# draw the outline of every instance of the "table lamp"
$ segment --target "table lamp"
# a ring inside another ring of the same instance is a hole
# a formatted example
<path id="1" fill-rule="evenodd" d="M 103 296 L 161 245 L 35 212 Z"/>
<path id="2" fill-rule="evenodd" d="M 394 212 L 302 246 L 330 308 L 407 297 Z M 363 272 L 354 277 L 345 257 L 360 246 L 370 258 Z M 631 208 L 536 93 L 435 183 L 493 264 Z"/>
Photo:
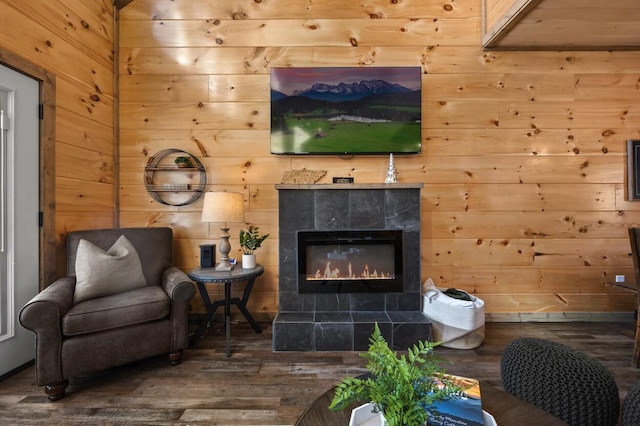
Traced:
<path id="1" fill-rule="evenodd" d="M 243 194 L 230 192 L 206 192 L 205 194 L 201 220 L 203 222 L 215 222 L 224 224 L 221 228 L 222 233 L 219 245 L 219 251 L 221 255 L 220 262 L 215 266 L 215 270 L 224 271 L 229 271 L 233 269 L 233 265 L 229 264 L 229 253 L 231 249 L 228 232 L 229 230 L 227 223 L 232 222 L 244 222 L 244 205 Z"/>

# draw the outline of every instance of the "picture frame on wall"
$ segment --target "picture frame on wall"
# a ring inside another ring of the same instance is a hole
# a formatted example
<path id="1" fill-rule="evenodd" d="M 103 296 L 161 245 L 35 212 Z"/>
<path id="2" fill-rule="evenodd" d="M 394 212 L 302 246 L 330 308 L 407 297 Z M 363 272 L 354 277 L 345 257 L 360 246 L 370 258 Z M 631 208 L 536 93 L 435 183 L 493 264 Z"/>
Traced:
<path id="1" fill-rule="evenodd" d="M 628 201 L 640 201 L 640 140 L 627 140 L 627 166 L 628 188 Z"/>

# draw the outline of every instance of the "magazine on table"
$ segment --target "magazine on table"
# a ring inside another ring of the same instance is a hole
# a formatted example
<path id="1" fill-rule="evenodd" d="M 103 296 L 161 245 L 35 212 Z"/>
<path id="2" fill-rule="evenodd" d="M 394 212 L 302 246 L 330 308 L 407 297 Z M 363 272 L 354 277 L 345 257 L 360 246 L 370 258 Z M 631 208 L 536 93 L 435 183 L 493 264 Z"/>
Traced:
<path id="1" fill-rule="evenodd" d="M 438 401 L 431 405 L 428 411 L 428 426 L 485 426 L 484 418 L 481 399 L 480 385 L 478 380 L 471 378 L 453 375 L 444 376 L 453 380 L 456 385 L 460 386 L 463 390 L 462 395 L 450 399 Z"/>

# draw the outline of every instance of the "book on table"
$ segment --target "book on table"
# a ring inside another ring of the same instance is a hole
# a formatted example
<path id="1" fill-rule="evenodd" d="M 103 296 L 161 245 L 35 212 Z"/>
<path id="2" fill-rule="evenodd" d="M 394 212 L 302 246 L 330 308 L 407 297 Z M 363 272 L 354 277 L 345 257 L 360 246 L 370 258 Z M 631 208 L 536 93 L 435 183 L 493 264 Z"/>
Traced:
<path id="1" fill-rule="evenodd" d="M 483 414 L 479 381 L 475 379 L 453 375 L 446 375 L 446 377 L 453 380 L 455 384 L 461 387 L 464 390 L 460 396 L 436 402 L 428 409 L 428 426 L 485 426 L 485 418 Z"/>

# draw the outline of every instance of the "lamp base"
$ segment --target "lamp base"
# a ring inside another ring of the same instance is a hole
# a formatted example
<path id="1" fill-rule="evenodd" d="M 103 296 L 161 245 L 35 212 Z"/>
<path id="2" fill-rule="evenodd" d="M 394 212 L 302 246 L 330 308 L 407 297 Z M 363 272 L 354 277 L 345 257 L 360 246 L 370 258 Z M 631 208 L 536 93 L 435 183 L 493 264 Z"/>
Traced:
<path id="1" fill-rule="evenodd" d="M 226 264 L 226 265 L 222 263 L 218 263 L 214 268 L 217 271 L 230 271 L 232 270 L 234 265 L 230 264 Z"/>

